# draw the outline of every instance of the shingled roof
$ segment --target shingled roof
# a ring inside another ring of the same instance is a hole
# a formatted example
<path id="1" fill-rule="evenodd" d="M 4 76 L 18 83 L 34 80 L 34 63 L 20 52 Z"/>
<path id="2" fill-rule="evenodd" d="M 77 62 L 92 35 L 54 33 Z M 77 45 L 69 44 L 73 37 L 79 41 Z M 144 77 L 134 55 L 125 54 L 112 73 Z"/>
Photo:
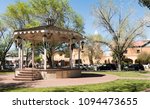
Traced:
<path id="1" fill-rule="evenodd" d="M 150 44 L 150 40 L 139 40 L 141 41 L 137 41 L 133 42 L 133 47 L 143 47 L 149 44 Z"/>

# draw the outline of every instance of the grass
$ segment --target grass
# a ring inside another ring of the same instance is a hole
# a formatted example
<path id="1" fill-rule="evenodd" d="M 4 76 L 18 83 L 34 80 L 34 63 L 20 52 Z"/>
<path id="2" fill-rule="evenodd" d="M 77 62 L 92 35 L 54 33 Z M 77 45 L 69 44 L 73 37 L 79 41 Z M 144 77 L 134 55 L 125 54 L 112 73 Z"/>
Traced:
<path id="1" fill-rule="evenodd" d="M 92 73 L 103 74 L 109 74 L 118 76 L 123 77 L 139 77 L 144 78 L 149 77 L 143 74 L 150 74 L 150 72 L 146 71 L 142 72 L 138 71 L 124 71 L 120 72 L 114 71 L 104 71 L 106 72 L 102 71 L 103 72 L 94 72 Z"/>
<path id="2" fill-rule="evenodd" d="M 88 85 L 70 86 L 62 87 L 58 87 L 40 88 L 22 88 L 21 85 L 23 84 L 4 84 L 0 83 L 0 91 L 3 92 L 11 91 L 14 92 L 135 92 L 142 91 L 148 88 L 150 88 L 150 80 L 116 80 L 111 82 L 103 83 Z M 142 74 L 150 74 L 150 72 L 134 72 L 130 71 L 124 72 L 112 72 L 108 71 L 106 72 L 93 72 L 91 73 L 99 74 L 109 74 L 116 75 L 122 77 L 139 77 L 144 78 L 149 77 Z M 13 73 L 15 72 L 0 72 L 0 74 L 8 74 Z M 88 72 L 90 73 L 92 72 Z"/>
<path id="3" fill-rule="evenodd" d="M 95 84 L 87 85 L 72 86 L 62 87 L 55 87 L 51 88 L 53 87 L 45 88 L 20 88 L 12 89 L 8 90 L 7 88 L 7 91 L 18 92 L 135 92 L 142 91 L 148 88 L 150 88 L 150 81 L 146 80 L 116 80 L 116 81 L 104 83 Z"/>
<path id="4" fill-rule="evenodd" d="M 0 75 L 9 74 L 13 74 L 15 72 L 9 71 L 11 72 L 7 71 L 0 71 Z"/>

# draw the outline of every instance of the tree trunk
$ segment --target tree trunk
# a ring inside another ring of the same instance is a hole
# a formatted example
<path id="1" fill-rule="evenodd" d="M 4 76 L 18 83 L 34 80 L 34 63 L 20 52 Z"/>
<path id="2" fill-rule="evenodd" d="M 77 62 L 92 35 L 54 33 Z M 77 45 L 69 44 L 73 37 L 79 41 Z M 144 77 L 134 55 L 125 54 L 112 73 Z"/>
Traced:
<path id="1" fill-rule="evenodd" d="M 53 64 L 52 57 L 50 54 L 47 56 L 48 63 L 50 66 L 50 68 L 53 68 Z"/>
<path id="2" fill-rule="evenodd" d="M 26 58 L 26 63 L 25 61 L 26 66 L 28 66 L 28 62 L 29 54 L 29 48 L 27 48 L 27 49 L 26 53 L 27 51 Z"/>
<path id="3" fill-rule="evenodd" d="M 121 68 L 121 64 L 122 63 L 118 62 L 118 71 L 119 71 L 123 70 Z"/>
<path id="4" fill-rule="evenodd" d="M 121 64 L 122 66 L 122 60 L 123 62 L 122 58 L 121 53 L 118 57 L 117 55 L 117 59 L 118 71 L 122 71 Z"/>
<path id="5" fill-rule="evenodd" d="M 1 60 L 1 70 L 5 69 L 6 68 L 5 65 L 6 61 L 5 60 L 6 57 L 5 56 L 7 55 L 3 54 Z"/>
<path id="6" fill-rule="evenodd" d="M 89 61 L 92 66 L 93 64 L 93 56 L 91 55 L 89 55 Z"/>

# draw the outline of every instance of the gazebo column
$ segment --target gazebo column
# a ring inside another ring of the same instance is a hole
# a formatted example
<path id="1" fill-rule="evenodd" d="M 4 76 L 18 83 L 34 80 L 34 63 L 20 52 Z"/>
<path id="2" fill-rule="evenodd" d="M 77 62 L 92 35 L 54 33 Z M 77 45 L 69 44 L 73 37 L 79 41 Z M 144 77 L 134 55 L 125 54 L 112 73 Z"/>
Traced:
<path id="1" fill-rule="evenodd" d="M 80 41 L 77 43 L 79 43 L 78 56 L 78 68 L 80 68 L 80 63 L 81 65 L 80 60 L 80 50 L 81 52 L 80 45 Z"/>
<path id="2" fill-rule="evenodd" d="M 34 60 L 34 56 L 35 46 L 33 42 L 32 47 L 32 69 L 34 69 L 34 64 L 35 66 Z"/>
<path id="3" fill-rule="evenodd" d="M 19 52 L 20 50 L 20 68 L 22 71 L 23 67 L 23 40 L 21 38 L 21 43 L 19 48 L 20 48 Z"/>
<path id="4" fill-rule="evenodd" d="M 19 46 L 18 48 L 18 61 L 19 67 L 21 70 L 21 50 Z"/>
<path id="5" fill-rule="evenodd" d="M 43 37 L 44 50 L 44 58 L 43 56 L 44 62 L 44 68 L 46 71 L 47 67 L 47 58 L 46 53 L 47 55 L 46 44 L 46 37 Z"/>
<path id="6" fill-rule="evenodd" d="M 74 67 L 73 66 L 72 59 L 72 39 L 70 39 L 70 45 L 69 49 L 70 53 L 70 68 Z"/>

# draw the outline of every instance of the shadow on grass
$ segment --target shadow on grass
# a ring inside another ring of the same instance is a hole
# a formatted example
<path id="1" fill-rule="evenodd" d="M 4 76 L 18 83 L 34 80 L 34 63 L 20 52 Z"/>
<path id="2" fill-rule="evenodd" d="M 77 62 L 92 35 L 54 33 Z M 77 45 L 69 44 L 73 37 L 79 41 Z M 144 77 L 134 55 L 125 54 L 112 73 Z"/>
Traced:
<path id="1" fill-rule="evenodd" d="M 102 77 L 106 75 L 104 74 L 97 74 L 89 73 L 85 73 L 81 75 L 81 78 L 85 78 L 88 77 L 86 78 L 93 77 Z"/>
<path id="2" fill-rule="evenodd" d="M 26 83 L 24 82 L 20 82 L 22 83 L 0 83 L 0 92 L 5 92 L 10 91 L 15 89 L 24 88 L 28 87 Z"/>

